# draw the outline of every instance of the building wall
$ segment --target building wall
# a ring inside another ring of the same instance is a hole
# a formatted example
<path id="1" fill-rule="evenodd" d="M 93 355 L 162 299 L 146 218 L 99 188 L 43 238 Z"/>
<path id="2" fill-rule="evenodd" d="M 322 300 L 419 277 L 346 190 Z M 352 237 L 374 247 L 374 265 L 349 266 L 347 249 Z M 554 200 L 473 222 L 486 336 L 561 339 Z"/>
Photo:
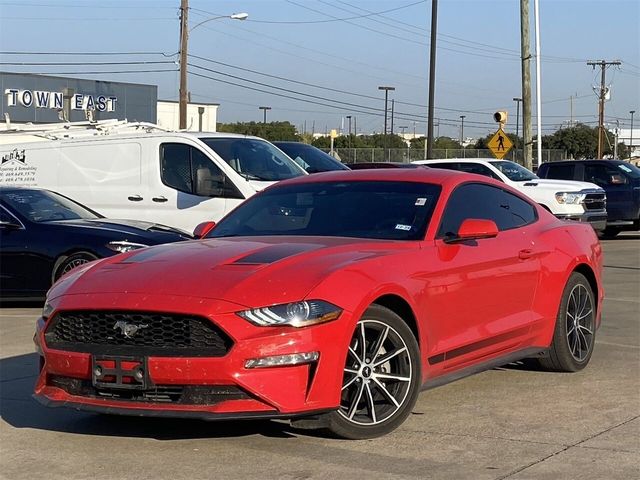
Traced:
<path id="1" fill-rule="evenodd" d="M 194 131 L 216 132 L 217 114 L 218 104 L 207 104 L 189 103 L 187 106 L 187 131 Z M 171 130 L 179 130 L 179 102 L 160 100 L 157 104 L 157 122 L 159 126 Z M 199 108 L 203 109 L 202 117 L 200 115 Z M 203 120 L 200 126 L 200 117 Z"/>
<path id="2" fill-rule="evenodd" d="M 0 116 L 8 113 L 12 122 L 22 123 L 30 122 L 37 123 L 59 122 L 59 106 L 56 102 L 67 88 L 73 90 L 73 94 L 82 96 L 76 106 L 76 98 L 72 97 L 67 100 L 70 104 L 68 121 L 86 121 L 85 107 L 93 110 L 96 120 L 115 119 L 156 123 L 157 119 L 156 103 L 157 99 L 157 86 L 140 84 L 79 79 L 41 75 L 4 72 L 0 72 L 0 90 L 2 94 L 2 101 L 0 107 Z M 31 106 L 24 103 L 30 96 L 32 100 Z M 45 101 L 38 102 L 36 92 L 40 92 L 40 99 Z M 80 105 L 79 109 L 73 108 Z"/>

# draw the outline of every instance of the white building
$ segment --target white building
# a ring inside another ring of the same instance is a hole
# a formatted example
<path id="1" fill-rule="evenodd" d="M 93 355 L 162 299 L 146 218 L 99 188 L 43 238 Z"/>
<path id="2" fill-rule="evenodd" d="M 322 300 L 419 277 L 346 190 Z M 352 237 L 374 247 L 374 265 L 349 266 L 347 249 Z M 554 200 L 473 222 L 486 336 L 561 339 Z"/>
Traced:
<path id="1" fill-rule="evenodd" d="M 189 103 L 187 106 L 187 131 L 197 131 L 216 132 L 218 103 Z M 157 124 L 162 127 L 169 130 L 179 130 L 179 101 L 158 100 L 157 105 Z"/>

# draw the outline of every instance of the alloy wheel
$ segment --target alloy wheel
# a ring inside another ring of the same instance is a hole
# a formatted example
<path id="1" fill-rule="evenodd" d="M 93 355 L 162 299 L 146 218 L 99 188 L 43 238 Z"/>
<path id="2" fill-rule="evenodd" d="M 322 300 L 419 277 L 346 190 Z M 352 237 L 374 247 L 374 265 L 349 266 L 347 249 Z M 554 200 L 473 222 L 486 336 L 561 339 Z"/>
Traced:
<path id="1" fill-rule="evenodd" d="M 571 290 L 567 304 L 566 319 L 567 342 L 571 354 L 576 361 L 581 362 L 587 358 L 590 352 L 592 344 L 592 338 L 594 334 L 594 311 L 591 296 L 583 284 L 578 284 Z"/>
<path id="2" fill-rule="evenodd" d="M 348 350 L 347 359 L 344 371 L 339 414 L 354 424 L 371 426 L 379 424 L 392 417 L 401 409 L 410 390 L 412 375 L 412 363 L 409 349 L 400 334 L 391 326 L 379 321 L 363 319 L 358 322 Z"/>

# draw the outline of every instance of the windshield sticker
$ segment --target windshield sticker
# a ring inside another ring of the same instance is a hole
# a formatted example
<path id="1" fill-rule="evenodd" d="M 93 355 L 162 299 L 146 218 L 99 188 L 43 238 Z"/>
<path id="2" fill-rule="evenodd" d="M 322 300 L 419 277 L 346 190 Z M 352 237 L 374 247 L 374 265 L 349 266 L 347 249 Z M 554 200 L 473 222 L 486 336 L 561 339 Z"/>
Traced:
<path id="1" fill-rule="evenodd" d="M 625 165 L 618 164 L 618 168 L 628 173 L 632 172 L 632 170 L 628 167 Z"/>
<path id="2" fill-rule="evenodd" d="M 421 198 L 417 198 L 415 204 L 417 206 L 422 206 L 426 205 L 427 199 L 422 197 Z"/>
<path id="3" fill-rule="evenodd" d="M 411 226 L 409 225 L 400 224 L 396 224 L 395 228 L 396 230 L 409 231 L 411 230 Z"/>

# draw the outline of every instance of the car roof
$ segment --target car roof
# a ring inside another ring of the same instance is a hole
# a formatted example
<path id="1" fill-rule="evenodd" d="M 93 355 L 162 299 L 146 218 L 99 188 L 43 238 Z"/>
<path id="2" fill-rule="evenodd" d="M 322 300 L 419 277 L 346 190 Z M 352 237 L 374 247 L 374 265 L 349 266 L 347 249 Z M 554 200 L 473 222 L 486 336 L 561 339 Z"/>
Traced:
<path id="1" fill-rule="evenodd" d="M 235 138 L 252 139 L 259 140 L 267 142 L 265 139 L 255 136 L 236 133 L 224 132 L 184 132 L 192 135 L 200 139 L 207 138 Z"/>
<path id="2" fill-rule="evenodd" d="M 628 163 L 621 160 L 615 159 L 583 159 L 579 160 L 567 160 L 548 162 L 544 162 L 541 166 L 547 164 L 575 164 L 591 162 L 618 163 L 616 164 L 623 163 Z"/>
<path id="3" fill-rule="evenodd" d="M 281 181 L 268 189 L 276 188 L 280 185 L 286 185 L 306 183 L 371 181 L 391 181 L 404 182 L 427 183 L 445 185 L 467 181 L 491 183 L 502 186 L 504 185 L 489 178 L 457 171 L 441 169 L 419 168 L 391 168 L 383 169 L 340 170 L 316 173 L 312 175 L 293 178 Z"/>

